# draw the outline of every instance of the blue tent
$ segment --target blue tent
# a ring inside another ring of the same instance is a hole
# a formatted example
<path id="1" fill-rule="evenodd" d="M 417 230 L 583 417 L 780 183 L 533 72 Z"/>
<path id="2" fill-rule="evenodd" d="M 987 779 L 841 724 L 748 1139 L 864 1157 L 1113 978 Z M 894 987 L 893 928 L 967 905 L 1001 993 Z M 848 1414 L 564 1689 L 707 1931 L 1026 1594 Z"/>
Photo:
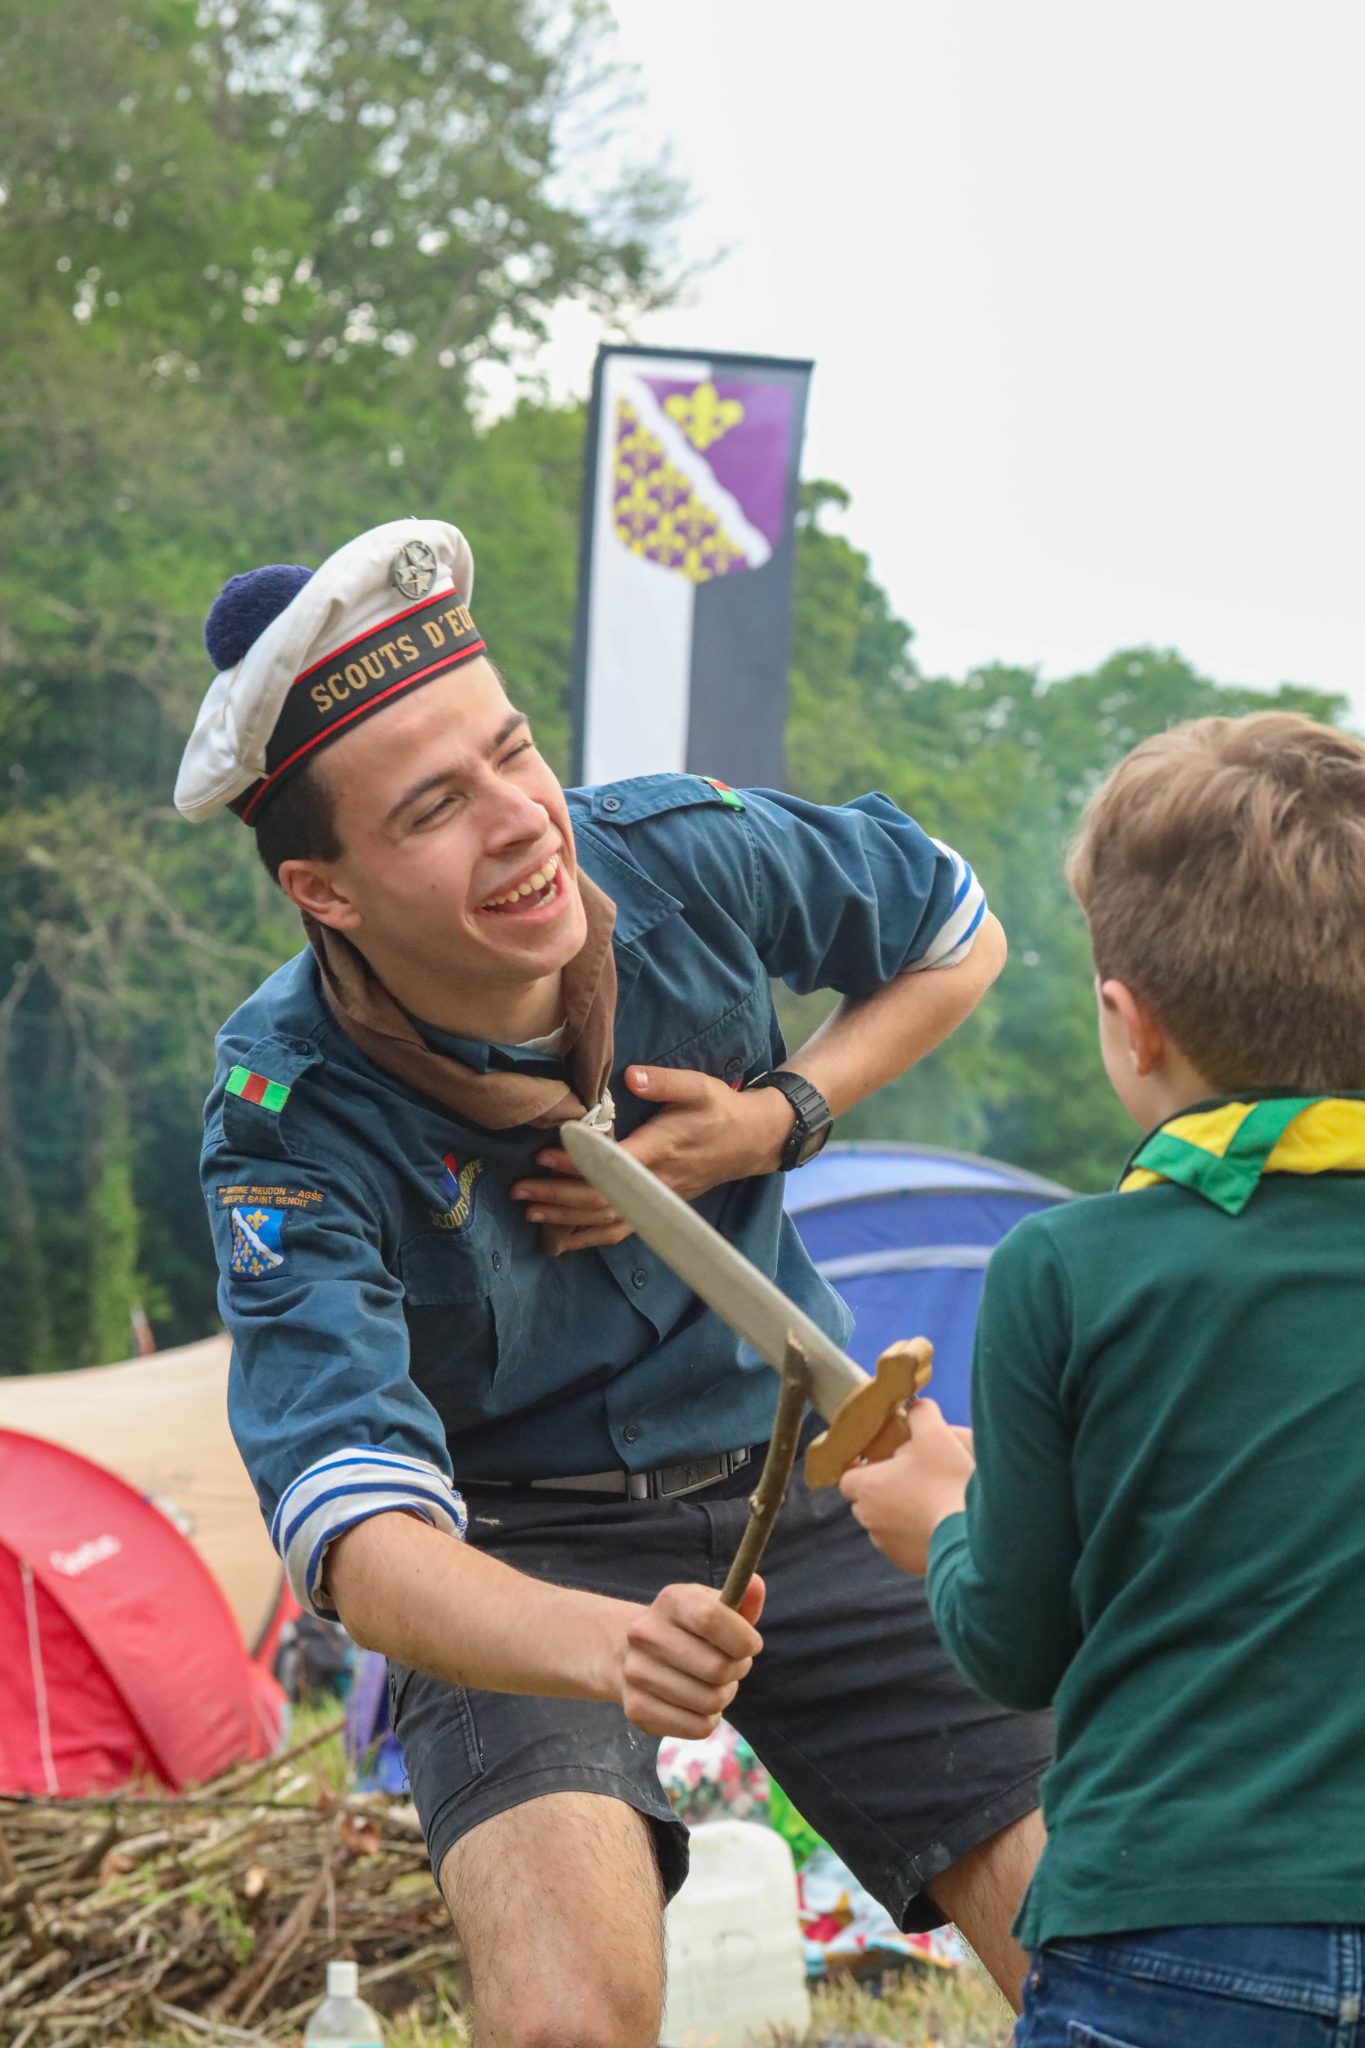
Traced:
<path id="1" fill-rule="evenodd" d="M 895 1340 L 922 1335 L 932 1340 L 936 1354 L 932 1392 L 950 1422 L 968 1422 L 971 1347 L 984 1270 L 993 1246 L 1023 1217 L 1070 1197 L 1063 1187 L 995 1160 L 927 1147 L 859 1142 L 829 1144 L 812 1163 L 787 1178 L 786 1206 L 814 1262 L 849 1305 L 857 1321 L 850 1354 L 870 1371 L 879 1353 Z"/>

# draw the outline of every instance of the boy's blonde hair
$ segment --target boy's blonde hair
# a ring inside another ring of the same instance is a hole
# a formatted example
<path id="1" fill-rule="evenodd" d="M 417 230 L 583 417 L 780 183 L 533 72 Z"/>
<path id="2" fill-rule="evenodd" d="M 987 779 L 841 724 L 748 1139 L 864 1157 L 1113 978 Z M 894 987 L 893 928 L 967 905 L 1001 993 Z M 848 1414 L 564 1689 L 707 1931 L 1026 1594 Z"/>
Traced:
<path id="1" fill-rule="evenodd" d="M 1067 879 L 1088 920 L 1098 976 L 1122 980 L 1155 1011 L 1165 1030 L 1208 1082 L 1223 1093 L 1267 1087 L 1314 1093 L 1365 1087 L 1365 742 L 1296 714 L 1270 712 L 1238 718 L 1205 717 L 1142 741 L 1117 767 L 1087 806 L 1067 862 Z"/>

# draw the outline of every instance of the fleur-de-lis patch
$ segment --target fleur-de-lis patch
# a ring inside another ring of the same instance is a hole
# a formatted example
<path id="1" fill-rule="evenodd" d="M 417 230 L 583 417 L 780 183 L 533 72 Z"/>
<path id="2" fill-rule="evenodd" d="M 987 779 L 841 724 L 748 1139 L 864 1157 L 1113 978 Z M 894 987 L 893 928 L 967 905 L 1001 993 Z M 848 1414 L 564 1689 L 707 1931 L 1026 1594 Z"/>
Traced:
<path id="1" fill-rule="evenodd" d="M 230 1212 L 232 1238 L 230 1269 L 234 1276 L 244 1279 L 257 1279 L 279 1271 L 287 1262 L 282 1240 L 287 1211 L 281 1207 L 251 1206 L 232 1206 Z"/>

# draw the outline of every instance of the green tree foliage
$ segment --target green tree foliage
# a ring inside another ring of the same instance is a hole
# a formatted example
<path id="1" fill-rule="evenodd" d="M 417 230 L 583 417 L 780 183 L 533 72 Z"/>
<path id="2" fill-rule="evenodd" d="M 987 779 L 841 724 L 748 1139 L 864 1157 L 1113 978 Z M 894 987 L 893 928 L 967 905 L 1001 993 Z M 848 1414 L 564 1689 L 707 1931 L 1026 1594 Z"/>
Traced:
<path id="1" fill-rule="evenodd" d="M 200 1111 L 217 1023 L 298 941 L 297 924 L 232 820 L 189 829 L 168 801 L 184 739 L 207 677 L 200 622 L 225 576 L 266 560 L 316 561 L 363 526 L 416 509 L 454 516 L 474 538 L 479 624 L 553 763 L 566 769 L 583 413 L 527 402 L 486 430 L 476 425 L 477 374 L 535 343 L 554 304 L 574 296 L 623 319 L 667 293 L 668 231 L 681 195 L 647 169 L 613 191 L 594 187 L 613 79 L 596 0 L 411 0 L 399 10 L 372 0 L 67 0 L 57 9 L 0 2 L 0 827 L 0 1372 L 79 1364 L 129 1351 L 131 1306 L 145 1305 L 162 1344 L 196 1338 L 213 1324 L 214 1271 L 196 1175 Z M 788 757 L 791 786 L 827 802 L 880 786 L 973 860 L 1011 934 L 1011 962 L 993 998 L 931 1061 L 843 1121 L 842 1136 L 879 1134 L 991 1149 L 1083 1188 L 1104 1185 L 1128 1142 L 1096 1057 L 1085 932 L 1059 878 L 1062 852 L 1083 798 L 1133 740 L 1180 717 L 1264 705 L 1264 697 L 1216 688 L 1173 654 L 1138 649 L 1046 688 L 1032 671 L 988 667 L 959 682 L 926 678 L 864 555 L 830 526 L 845 494 L 824 482 L 806 487 L 798 546 Z M 1333 717 L 1336 699 L 1288 689 L 1273 700 Z M 783 999 L 793 1042 L 821 1012 Z"/>
<path id="2" fill-rule="evenodd" d="M 1095 670 L 1044 685 L 1035 671 L 990 665 L 960 681 L 926 678 L 914 665 L 909 631 L 893 617 L 862 553 L 821 526 L 820 514 L 844 495 L 819 484 L 808 488 L 798 555 L 798 622 L 788 735 L 790 771 L 797 788 L 824 801 L 878 786 L 971 860 L 1010 936 L 1010 963 L 982 1009 L 932 1058 L 841 1121 L 841 1137 L 880 1135 L 990 1151 L 1088 1192 L 1110 1184 L 1134 1136 L 1108 1086 L 1097 1053 L 1089 950 L 1084 924 L 1061 879 L 1064 854 L 1085 801 L 1112 766 L 1141 738 L 1186 718 L 1280 708 L 1339 722 L 1345 704 L 1328 693 L 1287 686 L 1272 694 L 1218 686 L 1173 652 L 1142 648 L 1117 653 Z M 821 1011 L 811 1003 L 787 1007 L 788 1036 L 810 1026 Z"/>
<path id="3" fill-rule="evenodd" d="M 208 671 L 198 637 L 207 604 L 227 574 L 266 560 L 316 561 L 359 528 L 422 506 L 459 504 L 473 529 L 486 503 L 492 568 L 519 557 L 535 580 L 484 609 L 516 650 L 528 706 L 564 744 L 563 673 L 573 595 L 572 486 L 581 426 L 545 415 L 532 442 L 517 419 L 489 446 L 470 424 L 471 378 L 535 343 L 554 304 L 572 296 L 625 319 L 663 293 L 678 190 L 646 165 L 606 187 L 598 178 L 616 87 L 599 0 L 411 0 L 401 11 L 375 1 L 67 0 L 56 10 L 0 3 L 0 849 L 0 1274 L 11 1309 L 0 1323 L 0 1370 L 28 1370 L 126 1352 L 129 1309 L 144 1285 L 163 1340 L 202 1331 L 213 1314 L 194 1164 L 211 1031 L 242 993 L 297 942 L 297 928 L 238 833 L 188 831 L 169 809 L 176 764 Z"/>

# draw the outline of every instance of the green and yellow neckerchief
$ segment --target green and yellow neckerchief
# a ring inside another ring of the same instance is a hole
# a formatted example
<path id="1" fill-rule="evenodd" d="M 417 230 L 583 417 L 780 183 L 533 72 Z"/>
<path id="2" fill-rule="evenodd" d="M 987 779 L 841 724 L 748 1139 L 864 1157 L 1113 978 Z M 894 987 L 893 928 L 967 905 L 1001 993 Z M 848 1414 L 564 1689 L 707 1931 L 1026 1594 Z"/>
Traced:
<path id="1" fill-rule="evenodd" d="M 1118 1191 L 1135 1191 L 1166 1181 L 1184 1185 L 1234 1216 L 1247 1205 L 1263 1173 L 1365 1173 L 1365 1097 L 1331 1096 L 1315 1097 L 1271 1096 L 1252 1100 L 1229 1100 L 1198 1106 L 1173 1118 L 1143 1141 L 1120 1176 Z"/>

